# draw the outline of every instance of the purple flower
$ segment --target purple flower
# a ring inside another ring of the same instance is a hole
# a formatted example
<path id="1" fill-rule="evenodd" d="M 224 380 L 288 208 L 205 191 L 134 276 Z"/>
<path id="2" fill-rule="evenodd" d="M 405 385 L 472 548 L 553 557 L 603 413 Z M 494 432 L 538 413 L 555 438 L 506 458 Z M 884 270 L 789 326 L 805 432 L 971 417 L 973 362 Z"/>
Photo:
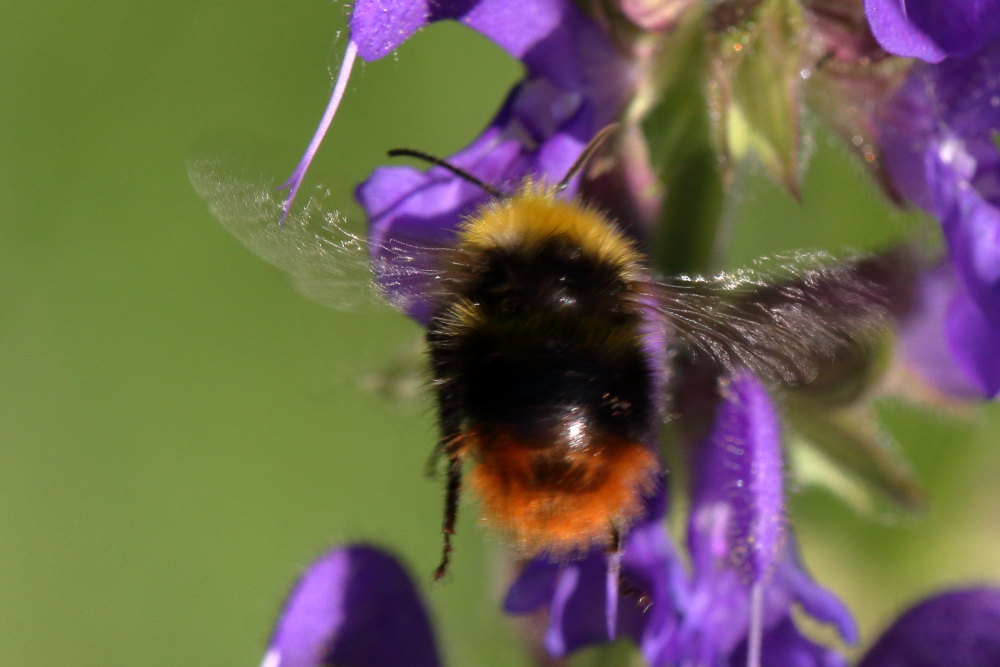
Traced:
<path id="1" fill-rule="evenodd" d="M 900 348 L 907 363 L 914 368 L 920 377 L 947 395 L 959 398 L 996 397 L 1000 389 L 1000 331 L 985 319 L 955 275 L 953 267 L 946 261 L 918 276 L 915 295 L 915 308 L 901 321 L 899 332 Z"/>
<path id="2" fill-rule="evenodd" d="M 974 53 L 1000 33 L 1000 3 L 995 0 L 921 0 L 917 2 L 902 0 L 865 0 L 865 11 L 874 35 L 884 49 L 896 55 L 919 58 L 935 63 L 949 57 L 964 56 Z"/>
<path id="3" fill-rule="evenodd" d="M 940 665 L 951 667 L 997 667 L 1000 663 L 1000 588 L 970 588 L 942 593 L 919 603 L 901 615 L 876 643 L 857 667 L 936 667 Z"/>
<path id="4" fill-rule="evenodd" d="M 630 76 L 603 34 L 567 0 L 522 1 L 518 2 L 479 2 L 462 20 L 479 30 L 525 62 L 527 76 L 511 91 L 501 108 L 482 133 L 468 147 L 447 159 L 450 163 L 501 189 L 513 190 L 528 176 L 560 180 L 596 132 L 617 117 Z M 406 272 L 406 266 L 398 266 L 392 245 L 450 246 L 463 215 L 471 212 L 488 197 L 481 188 L 457 178 L 442 167 L 425 171 L 401 166 L 379 168 L 358 188 L 357 197 L 369 216 L 369 239 L 376 273 L 397 277 Z M 404 309 L 424 324 L 431 314 L 428 300 L 403 298 Z M 383 279 L 391 300 L 397 298 L 392 285 Z M 411 293 L 406 284 L 398 292 Z M 444 4 L 468 6 L 469 2 Z M 506 26 L 514 17 L 516 25 Z"/>
<path id="5" fill-rule="evenodd" d="M 745 664 L 747 651 L 763 657 L 751 664 L 778 665 L 842 665 L 838 655 L 810 641 L 797 630 L 791 616 L 793 602 L 815 619 L 835 625 L 844 641 L 853 642 L 857 635 L 851 615 L 833 595 L 816 585 L 801 567 L 792 535 L 784 522 L 783 480 L 779 418 L 765 388 L 753 375 L 743 374 L 724 382 L 712 429 L 699 445 L 694 466 L 694 487 L 688 538 L 693 574 L 679 630 L 653 662 L 659 665 L 714 665 Z"/>
<path id="6" fill-rule="evenodd" d="M 845 664 L 840 655 L 810 640 L 797 629 L 791 614 L 796 605 L 816 620 L 834 625 L 847 643 L 856 641 L 856 630 L 849 612 L 832 594 L 817 585 L 802 568 L 791 531 L 785 526 L 779 418 L 763 384 L 749 373 L 725 381 L 712 430 L 699 446 L 694 463 L 694 492 L 687 544 L 693 572 L 687 575 L 663 526 L 664 505 L 661 492 L 651 503 L 642 522 L 633 529 L 626 544 L 621 576 L 626 589 L 642 591 L 651 607 L 642 615 L 628 594 L 617 598 L 617 633 L 608 631 L 603 622 L 608 615 L 607 558 L 595 552 L 582 561 L 558 564 L 538 559 L 528 564 L 509 591 L 504 607 L 511 613 L 527 613 L 549 606 L 549 623 L 544 640 L 546 651 L 558 658 L 586 644 L 610 640 L 619 634 L 632 638 L 652 665 L 714 665 L 747 664 L 748 651 L 757 655 L 752 664 L 829 666 Z"/>
<path id="7" fill-rule="evenodd" d="M 947 337 L 949 346 L 956 351 L 956 364 L 966 368 L 985 396 L 996 396 L 998 385 L 995 369 L 980 366 L 980 361 L 995 358 L 995 343 L 1000 327 L 1000 155 L 993 138 L 1000 129 L 1000 41 L 996 41 L 971 58 L 949 60 L 938 65 L 918 65 L 884 112 L 882 127 L 887 164 L 896 187 L 907 198 L 937 216 L 942 225 L 949 255 L 959 282 L 955 304 L 948 307 Z"/>
<path id="8" fill-rule="evenodd" d="M 289 191 L 283 208 L 286 216 L 307 170 L 341 102 L 356 54 L 368 62 L 389 54 L 424 25 L 442 20 L 456 20 L 482 33 L 525 64 L 527 77 L 511 96 L 501 112 L 478 142 L 453 158 L 453 163 L 476 173 L 486 181 L 501 183 L 509 179 L 519 180 L 526 172 L 555 173 L 565 168 L 596 131 L 609 120 L 606 101 L 617 98 L 626 79 L 616 69 L 614 54 L 598 30 L 567 0 L 357 0 L 350 23 L 350 37 L 331 100 L 303 158 L 282 188 Z M 409 219 L 408 196 L 433 196 L 442 208 L 451 201 L 451 213 L 467 209 L 482 192 L 439 173 L 414 183 L 417 172 L 399 169 L 377 172 L 358 195 L 368 210 L 384 210 L 380 225 L 373 219 L 373 232 L 384 234 L 400 217 Z M 521 150 L 522 143 L 533 140 L 539 143 L 535 151 Z M 426 222 L 420 231 L 439 233 L 438 227 Z M 532 113 L 541 105 L 555 112 L 544 114 Z M 442 181 L 451 181 L 452 188 L 433 188 Z M 418 220 L 427 220 L 420 207 Z"/>
<path id="9" fill-rule="evenodd" d="M 558 658 L 588 644 L 629 636 L 652 665 L 765 665 L 828 666 L 845 664 L 842 656 L 799 632 L 792 608 L 835 628 L 846 643 L 857 640 L 853 618 L 837 598 L 811 580 L 800 560 L 794 535 L 785 522 L 780 420 L 767 390 L 754 375 L 743 373 L 723 379 L 712 426 L 693 456 L 693 491 L 687 539 L 688 569 L 665 528 L 666 482 L 661 478 L 656 493 L 646 499 L 645 513 L 628 531 L 621 555 L 595 550 L 579 560 L 555 562 L 539 557 L 527 563 L 505 597 L 504 608 L 513 614 L 548 610 L 544 647 Z M 307 152 L 286 185 L 285 214 L 340 101 L 356 55 L 371 61 L 388 54 L 423 26 L 439 20 L 457 20 L 483 33 L 525 64 L 526 73 L 479 136 L 447 162 L 502 191 L 512 191 L 528 179 L 559 181 L 598 130 L 619 116 L 635 83 L 632 71 L 599 28 L 568 0 L 359 0 L 353 9 L 350 38 L 331 102 Z M 944 319 L 946 326 L 918 343 L 941 342 L 933 359 L 947 358 L 954 388 L 994 396 L 1000 388 L 997 342 L 1000 338 L 1000 158 L 992 139 L 1000 121 L 1000 47 L 991 44 L 974 57 L 918 67 L 886 113 L 883 143 L 897 189 L 942 220 L 954 275 L 927 276 L 925 309 L 911 317 L 911 332 L 927 325 L 921 314 Z M 332 551 L 309 570 L 291 596 L 265 659 L 265 667 L 304 667 L 315 664 L 394 664 L 405 646 L 406 664 L 438 664 L 437 655 L 418 596 L 398 565 L 383 553 L 362 546 Z M 460 222 L 490 195 L 442 166 L 423 171 L 399 166 L 378 168 L 356 191 L 368 215 L 372 266 L 388 298 L 422 324 L 430 322 L 435 292 L 422 289 L 438 248 L 452 247 Z M 868 18 L 886 49 L 893 39 L 931 60 L 967 53 L 953 34 L 973 22 L 979 50 L 1000 22 L 992 3 L 967 4 L 939 21 L 935 3 L 907 13 L 904 3 L 867 1 Z M 659 320 L 642 325 L 646 354 L 657 386 L 666 379 L 668 341 Z"/>
<path id="10" fill-rule="evenodd" d="M 647 500 L 645 516 L 628 533 L 621 562 L 621 587 L 614 568 L 609 568 L 609 556 L 597 549 L 583 559 L 567 563 L 552 562 L 544 558 L 536 558 L 526 565 L 507 593 L 503 608 L 509 613 L 524 614 L 548 608 L 548 624 L 544 638 L 544 648 L 552 657 L 562 657 L 585 645 L 609 641 L 622 636 L 632 638 L 650 660 L 662 650 L 662 643 L 676 625 L 686 588 L 685 573 L 664 524 L 666 490 L 662 482 L 657 492 Z M 613 619 L 614 625 L 608 628 L 608 621 Z"/>
<path id="11" fill-rule="evenodd" d="M 360 545 L 335 548 L 312 563 L 291 591 L 274 631 L 261 667 L 322 667 L 328 665 L 347 667 L 387 667 L 405 664 L 417 667 L 434 667 L 440 664 L 429 618 L 419 595 L 407 573 L 395 559 L 376 548 Z"/>
<path id="12" fill-rule="evenodd" d="M 315 561 L 295 585 L 280 617 L 261 667 L 324 667 L 328 664 L 349 667 L 392 665 L 436 666 L 440 664 L 429 618 L 416 589 L 402 566 L 391 556 L 373 547 L 355 545 L 335 548 Z M 933 667 L 946 664 L 953 667 L 993 667 L 1000 664 L 1000 589 L 983 587 L 941 593 L 907 610 L 871 648 L 857 667 Z M 802 638 L 786 614 L 769 626 L 763 641 L 768 650 L 761 664 L 782 666 L 835 665 L 843 663 Z M 585 569 L 586 565 L 553 578 L 549 569 L 528 567 L 519 580 L 522 590 L 513 591 L 507 602 L 531 603 L 552 586 L 570 589 L 578 587 L 564 582 Z M 819 617 L 815 610 L 830 604 L 828 600 L 807 593 L 798 598 L 807 612 Z M 592 624 L 592 619 L 569 610 L 576 618 L 567 618 L 561 633 L 571 633 Z M 745 665 L 744 649 L 739 649 L 731 660 L 698 662 L 707 665 Z M 775 585 L 801 586 L 794 578 L 779 579 Z M 692 664 L 693 657 L 683 661 L 667 663 L 650 659 L 653 665 Z M 819 590 L 807 583 L 801 591 Z"/>
<path id="13" fill-rule="evenodd" d="M 527 564 L 507 594 L 505 609 L 516 614 L 548 608 L 548 625 L 543 641 L 548 654 L 559 658 L 586 644 L 608 641 L 620 635 L 632 638 L 652 664 L 727 661 L 745 649 L 754 623 L 770 655 L 808 656 L 814 664 L 834 664 L 836 655 L 802 637 L 789 616 L 793 602 L 804 606 L 816 619 L 836 624 L 845 638 L 853 641 L 854 625 L 842 605 L 805 575 L 783 521 L 782 478 L 778 419 L 762 385 L 749 375 L 734 379 L 721 405 L 716 431 L 696 465 L 699 481 L 690 541 L 694 572 L 690 581 L 664 527 L 665 500 L 663 490 L 648 502 L 646 515 L 628 532 L 621 564 L 622 584 L 652 604 L 644 614 L 633 594 L 618 592 L 616 562 L 598 550 L 577 561 L 557 563 L 538 558 Z M 607 83 L 628 84 L 628 71 L 602 36 L 569 2 L 524 3 L 557 11 L 562 18 L 530 59 L 523 55 L 528 72 L 481 135 L 448 162 L 501 189 L 512 189 L 527 177 L 560 179 L 596 131 L 619 114 L 623 91 Z M 359 199 L 369 215 L 373 265 L 390 298 L 423 324 L 432 316 L 432 293 L 413 299 L 421 291 L 404 282 L 415 253 L 394 254 L 394 248 L 450 247 L 460 221 L 488 197 L 482 190 L 439 167 L 422 172 L 406 167 L 380 167 L 358 190 Z M 655 368 L 665 367 L 666 340 L 651 322 L 646 343 Z M 741 455 L 727 448 L 726 439 L 742 439 Z M 741 480 L 747 485 L 739 493 L 734 485 Z M 501 42 L 515 56 L 519 51 Z M 758 640 L 748 650 L 759 650 Z"/>

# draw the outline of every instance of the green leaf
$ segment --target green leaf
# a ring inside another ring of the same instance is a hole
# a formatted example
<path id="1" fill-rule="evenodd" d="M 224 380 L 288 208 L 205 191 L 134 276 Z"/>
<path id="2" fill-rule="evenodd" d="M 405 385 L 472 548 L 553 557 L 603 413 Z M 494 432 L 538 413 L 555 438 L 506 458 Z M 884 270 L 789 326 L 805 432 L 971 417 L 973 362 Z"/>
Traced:
<path id="1" fill-rule="evenodd" d="M 790 397 L 786 404 L 786 416 L 793 431 L 795 441 L 814 451 L 797 454 L 800 465 L 803 461 L 810 463 L 803 481 L 820 482 L 846 499 L 852 505 L 862 510 L 873 511 L 878 508 L 882 499 L 891 501 L 898 510 L 913 511 L 921 509 L 924 503 L 925 492 L 892 438 L 878 426 L 873 409 L 866 405 L 836 410 L 808 401 Z M 825 470 L 822 462 L 830 464 Z"/>
<path id="2" fill-rule="evenodd" d="M 736 25 L 727 25 L 715 35 L 712 46 L 713 56 L 710 69 L 713 113 L 716 141 L 725 160 L 729 165 L 754 154 L 777 181 L 784 184 L 794 196 L 798 196 L 802 162 L 800 91 L 801 86 L 803 17 L 798 3 L 793 0 L 763 0 Z"/>
<path id="3" fill-rule="evenodd" d="M 655 267 L 666 273 L 706 271 L 713 268 L 718 256 L 719 229 L 725 195 L 717 154 L 712 141 L 708 104 L 704 89 L 704 73 L 706 69 L 704 41 L 705 30 L 703 13 L 697 6 L 687 13 L 684 20 L 670 35 L 654 63 L 647 90 L 639 100 L 648 107 L 642 113 L 642 128 L 648 143 L 650 159 L 664 186 L 665 195 L 659 222 L 655 227 L 652 251 Z"/>

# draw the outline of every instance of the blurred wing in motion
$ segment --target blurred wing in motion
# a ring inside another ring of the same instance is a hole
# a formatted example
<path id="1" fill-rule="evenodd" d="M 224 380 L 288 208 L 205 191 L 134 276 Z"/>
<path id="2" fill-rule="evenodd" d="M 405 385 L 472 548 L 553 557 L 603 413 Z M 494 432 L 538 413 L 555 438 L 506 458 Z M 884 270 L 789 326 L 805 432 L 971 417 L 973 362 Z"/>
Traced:
<path id="1" fill-rule="evenodd" d="M 748 369 L 766 379 L 797 385 L 812 380 L 825 362 L 856 350 L 869 340 L 889 319 L 895 286 L 889 264 L 898 262 L 898 253 L 890 252 L 838 261 L 823 253 L 799 253 L 760 260 L 751 267 L 710 277 L 680 276 L 655 281 L 649 287 L 653 302 L 665 319 L 673 337 L 696 358 L 708 359 L 729 370 Z"/>
<path id="2" fill-rule="evenodd" d="M 404 312 L 409 312 L 416 302 L 431 299 L 441 290 L 440 270 L 447 258 L 447 249 L 439 247 L 420 247 L 392 241 L 381 249 L 380 256 L 393 258 L 391 262 L 382 262 L 376 276 L 370 264 L 371 247 L 362 234 L 349 230 L 343 217 L 337 212 L 324 209 L 321 198 L 315 197 L 288 215 L 283 225 L 279 225 L 282 208 L 281 193 L 263 180 L 241 177 L 222 160 L 204 159 L 190 163 L 189 176 L 196 191 L 223 226 L 253 252 L 268 262 L 288 272 L 301 293 L 316 302 L 343 310 L 357 310 L 373 304 L 386 303 Z"/>

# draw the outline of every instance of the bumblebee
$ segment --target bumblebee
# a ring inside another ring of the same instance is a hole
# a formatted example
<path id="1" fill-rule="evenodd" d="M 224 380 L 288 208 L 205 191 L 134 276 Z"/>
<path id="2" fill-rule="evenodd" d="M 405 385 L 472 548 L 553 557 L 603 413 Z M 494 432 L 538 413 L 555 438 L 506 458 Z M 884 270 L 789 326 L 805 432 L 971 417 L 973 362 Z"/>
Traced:
<path id="1" fill-rule="evenodd" d="M 771 259 L 766 266 L 713 276 L 655 277 L 643 252 L 610 216 L 562 191 L 609 132 L 600 133 L 557 186 L 530 179 L 508 196 L 451 165 L 416 151 L 400 150 L 389 154 L 424 158 L 481 187 L 491 199 L 465 219 L 449 247 L 424 248 L 398 243 L 379 248 L 382 259 L 372 267 L 382 292 L 404 312 L 417 300 L 431 303 L 426 340 L 440 436 L 436 451 L 447 459 L 443 556 L 434 578 L 441 578 L 449 563 L 464 467 L 481 506 L 483 518 L 525 557 L 543 554 L 565 560 L 597 546 L 616 550 L 654 486 L 662 466 L 654 445 L 669 393 L 664 391 L 671 355 L 700 356 L 720 369 L 748 368 L 768 378 L 799 382 L 815 370 L 816 362 L 856 343 L 858 330 L 876 327 L 885 313 L 885 294 L 864 273 L 865 259 L 839 263 L 814 253 Z M 365 239 L 346 231 L 340 218 L 312 202 L 278 229 L 281 205 L 264 187 L 229 176 L 214 163 L 199 163 L 190 170 L 193 182 L 221 222 L 253 251 L 291 273 L 306 295 L 341 306 L 353 266 L 367 265 Z"/>
<path id="2" fill-rule="evenodd" d="M 599 544 L 610 547 L 641 511 L 643 495 L 650 490 L 660 464 L 647 443 L 660 413 L 653 403 L 658 375 L 643 345 L 644 312 L 638 297 L 646 272 L 632 243 L 601 214 L 575 201 L 559 200 L 553 188 L 529 183 L 510 198 L 496 200 L 468 220 L 457 236 L 451 295 L 439 305 L 426 331 L 441 434 L 441 447 L 449 462 L 444 535 L 452 534 L 464 461 L 472 462 L 471 483 L 480 500 L 485 521 L 503 533 L 520 552 L 529 555 L 542 551 L 561 556 Z M 439 577 L 447 564 L 447 546 Z"/>

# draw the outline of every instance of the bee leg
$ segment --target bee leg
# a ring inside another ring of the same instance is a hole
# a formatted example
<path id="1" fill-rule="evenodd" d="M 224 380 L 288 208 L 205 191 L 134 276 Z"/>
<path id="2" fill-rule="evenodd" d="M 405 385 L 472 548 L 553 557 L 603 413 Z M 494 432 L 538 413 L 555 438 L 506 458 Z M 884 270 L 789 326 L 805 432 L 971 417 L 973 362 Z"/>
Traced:
<path id="1" fill-rule="evenodd" d="M 624 597 L 628 597 L 634 599 L 636 607 L 643 613 L 647 613 L 653 605 L 653 601 L 648 593 L 634 586 L 629 582 L 622 580 L 619 587 L 619 593 Z"/>
<path id="2" fill-rule="evenodd" d="M 646 613 L 652 606 L 652 600 L 648 592 L 634 586 L 619 575 L 618 580 L 618 592 L 620 596 L 634 599 L 636 606 L 642 613 Z M 616 526 L 612 526 L 611 543 L 609 550 L 609 558 L 618 557 L 620 561 L 623 550 L 623 537 L 620 530 Z"/>
<path id="3" fill-rule="evenodd" d="M 461 485 L 462 461 L 460 456 L 454 452 L 450 452 L 448 460 L 445 507 L 442 531 L 443 535 L 443 542 L 441 562 L 433 574 L 433 580 L 438 581 L 445 575 L 449 564 L 452 549 L 451 539 L 455 532 L 454 528 L 456 520 Z"/>
<path id="4" fill-rule="evenodd" d="M 437 407 L 439 426 L 441 437 L 431 456 L 437 457 L 443 454 L 447 456 L 445 505 L 442 529 L 443 539 L 441 560 L 433 575 L 433 580 L 438 581 L 446 574 L 452 550 L 451 539 L 454 534 L 462 479 L 463 452 L 460 437 L 462 418 L 457 398 L 449 387 L 439 387 L 437 394 Z"/>
<path id="5" fill-rule="evenodd" d="M 610 543 L 607 555 L 607 573 L 605 593 L 607 597 L 606 616 L 607 637 L 613 641 L 616 637 L 618 626 L 618 615 L 621 581 L 622 542 L 620 530 L 617 526 L 612 525 Z"/>
<path id="6" fill-rule="evenodd" d="M 438 340 L 442 335 L 439 326 L 432 322 L 427 331 L 427 344 L 431 352 L 431 366 L 434 373 L 434 391 L 440 437 L 432 455 L 436 457 L 442 454 L 448 457 L 447 478 L 445 484 L 444 507 L 444 520 L 441 530 L 443 538 L 441 549 L 441 562 L 434 571 L 433 580 L 439 582 L 448 570 L 448 563 L 451 557 L 451 536 L 455 534 L 455 520 L 458 516 L 458 497 L 462 489 L 462 460 L 465 454 L 461 439 L 463 415 L 462 402 L 453 382 L 445 380 L 452 376 L 448 358 L 443 352 Z"/>

